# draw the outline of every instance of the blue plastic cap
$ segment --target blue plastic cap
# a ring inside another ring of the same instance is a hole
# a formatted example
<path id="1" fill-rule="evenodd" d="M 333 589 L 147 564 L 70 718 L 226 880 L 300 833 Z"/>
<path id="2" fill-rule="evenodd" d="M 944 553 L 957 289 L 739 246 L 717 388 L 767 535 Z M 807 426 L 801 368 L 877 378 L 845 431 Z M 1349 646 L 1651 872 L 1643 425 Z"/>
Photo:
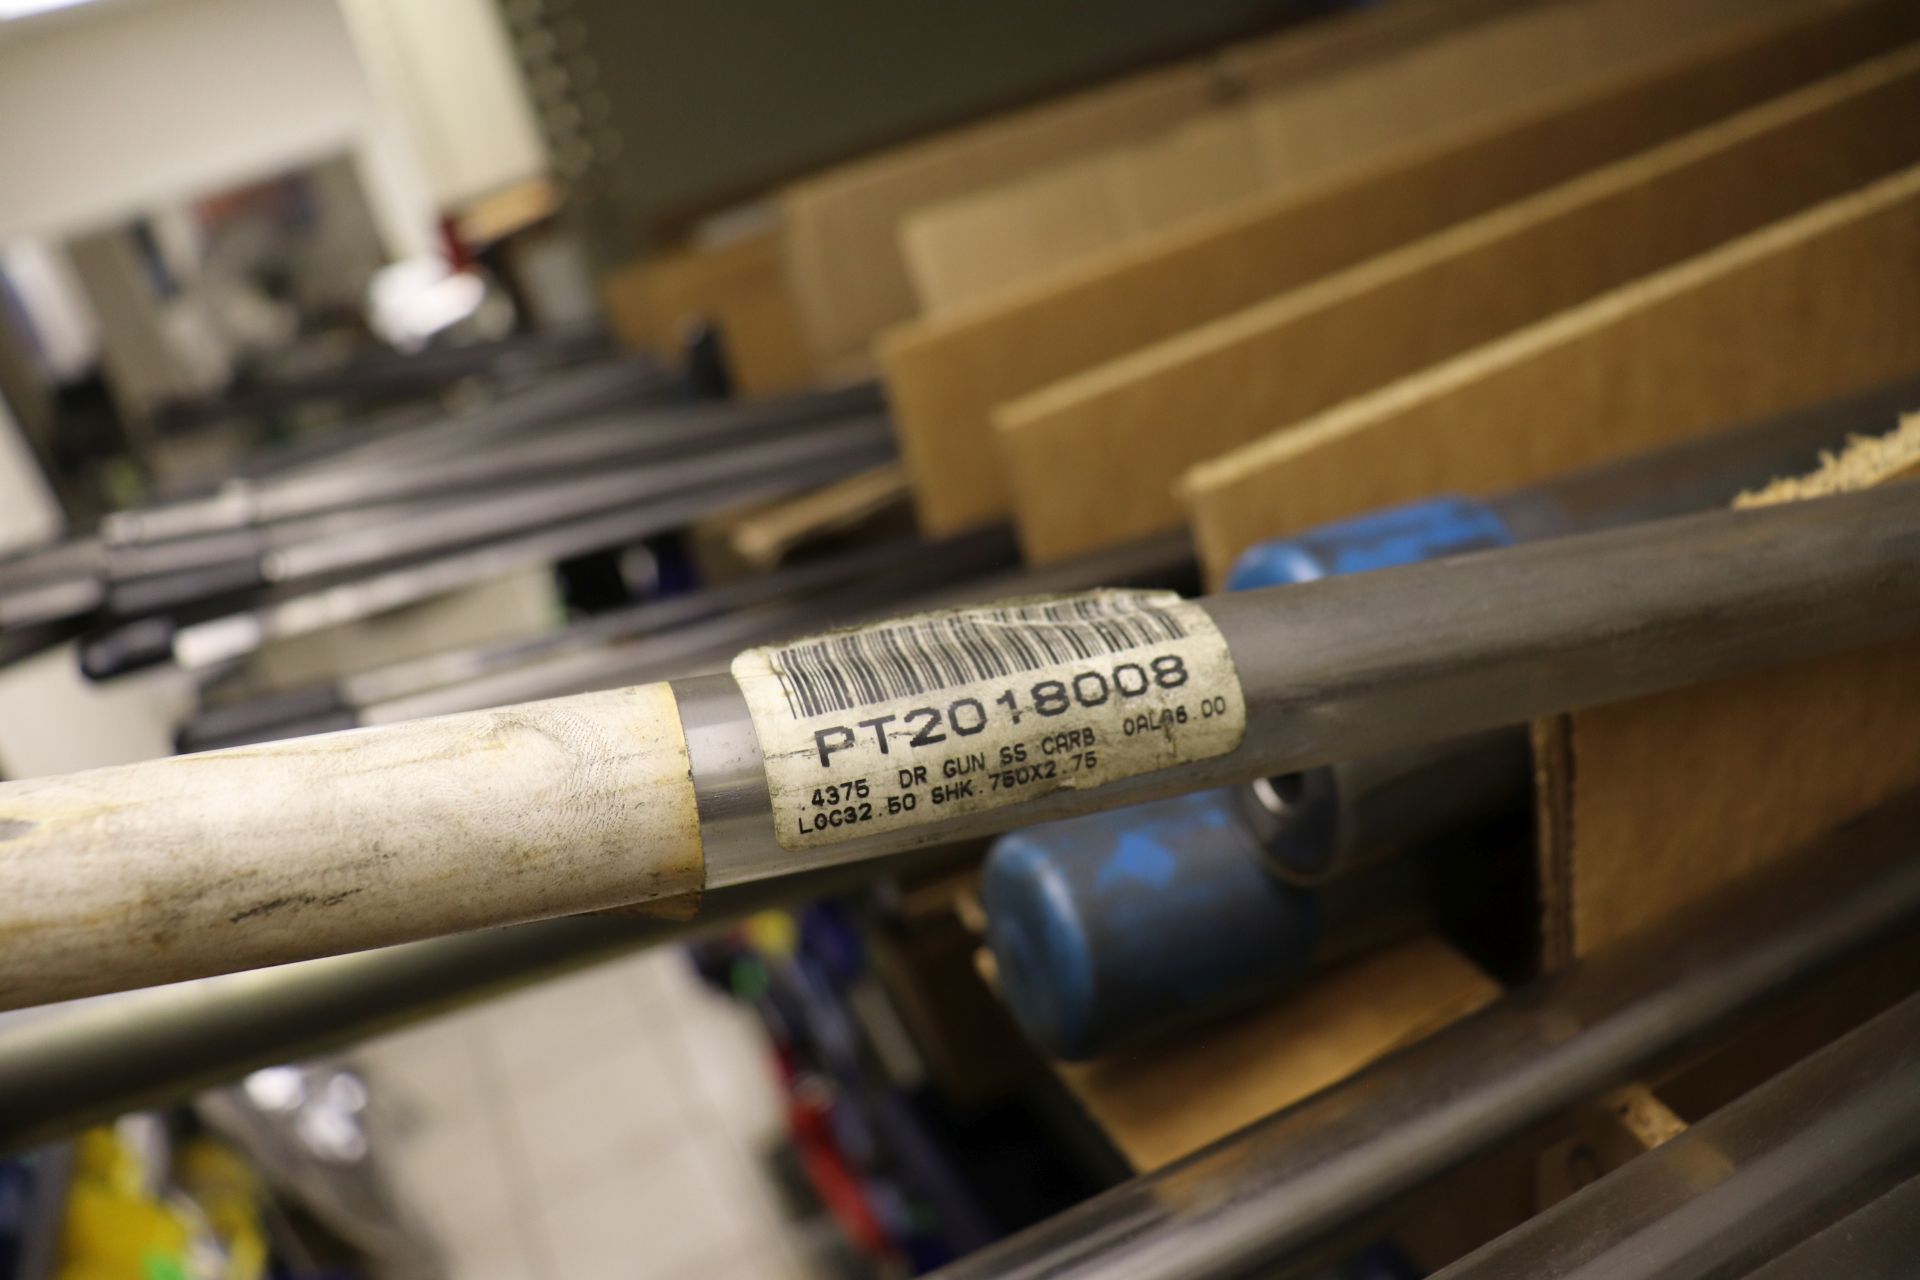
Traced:
<path id="1" fill-rule="evenodd" d="M 986 865 L 982 896 L 1003 995 L 1023 1030 L 1049 1053 L 1077 1061 L 1242 1001 L 1250 990 L 1265 990 L 1306 973 L 1319 942 L 1320 920 L 1312 894 L 1282 884 L 1263 870 L 1229 791 L 1212 791 L 1034 827 L 997 840 Z"/>
<path id="2" fill-rule="evenodd" d="M 1258 544 L 1241 555 L 1228 578 L 1228 590 L 1242 590 L 1291 584 L 1376 569 L 1405 565 L 1481 549 L 1511 545 L 1514 539 L 1497 512 L 1482 502 L 1450 495 L 1382 510 L 1352 519 L 1324 525 L 1296 537 L 1276 539 Z"/>
<path id="3" fill-rule="evenodd" d="M 986 865 L 982 897 L 1003 995 L 1025 1032 L 1060 1059 L 1081 1060 L 1238 1004 L 1306 974 L 1319 943 L 1321 923 L 1314 894 L 1286 884 L 1263 868 L 1260 848 L 1231 791 L 1214 791 L 1031 828 L 999 839 Z M 1255 546 L 1240 559 L 1228 581 L 1230 590 L 1283 585 L 1511 544 L 1513 537 L 1492 507 L 1468 499 L 1446 496 L 1379 512 Z"/>

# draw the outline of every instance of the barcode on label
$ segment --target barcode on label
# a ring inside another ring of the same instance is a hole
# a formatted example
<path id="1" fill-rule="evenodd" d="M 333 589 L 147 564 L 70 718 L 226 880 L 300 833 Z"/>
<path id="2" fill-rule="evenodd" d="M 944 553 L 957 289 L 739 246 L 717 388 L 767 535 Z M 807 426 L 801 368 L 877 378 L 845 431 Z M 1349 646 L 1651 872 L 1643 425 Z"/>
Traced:
<path id="1" fill-rule="evenodd" d="M 1092 657 L 1185 638 L 1188 633 L 1180 617 L 1161 606 L 1160 597 L 1117 594 L 959 611 L 802 641 L 773 650 L 771 655 L 794 720 L 855 708 Z"/>

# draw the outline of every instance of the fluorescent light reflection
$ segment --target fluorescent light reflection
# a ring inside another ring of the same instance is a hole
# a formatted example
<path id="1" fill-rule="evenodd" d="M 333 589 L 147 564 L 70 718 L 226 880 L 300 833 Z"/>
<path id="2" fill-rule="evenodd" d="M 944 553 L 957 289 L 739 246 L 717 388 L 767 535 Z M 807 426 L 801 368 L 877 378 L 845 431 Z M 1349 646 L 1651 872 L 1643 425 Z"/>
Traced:
<path id="1" fill-rule="evenodd" d="M 0 0 L 0 21 L 19 19 L 93 2 L 93 0 Z"/>

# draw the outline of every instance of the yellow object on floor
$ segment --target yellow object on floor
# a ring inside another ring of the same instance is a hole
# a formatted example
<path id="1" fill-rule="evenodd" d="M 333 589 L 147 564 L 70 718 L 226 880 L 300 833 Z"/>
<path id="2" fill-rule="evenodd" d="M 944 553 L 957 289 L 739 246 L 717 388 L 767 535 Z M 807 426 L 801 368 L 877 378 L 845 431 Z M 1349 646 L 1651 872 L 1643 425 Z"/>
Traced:
<path id="1" fill-rule="evenodd" d="M 193 1230 L 178 1210 L 152 1196 L 138 1155 L 107 1127 L 86 1131 L 76 1142 L 74 1178 L 64 1220 L 58 1280 L 187 1280 L 195 1275 L 190 1263 Z"/>

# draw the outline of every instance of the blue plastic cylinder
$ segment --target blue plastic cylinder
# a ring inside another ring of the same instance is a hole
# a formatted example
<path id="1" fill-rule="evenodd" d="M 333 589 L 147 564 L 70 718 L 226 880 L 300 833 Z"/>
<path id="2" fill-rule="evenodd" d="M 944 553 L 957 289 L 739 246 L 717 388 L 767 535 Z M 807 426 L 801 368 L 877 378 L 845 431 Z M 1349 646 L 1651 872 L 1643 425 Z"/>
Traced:
<path id="1" fill-rule="evenodd" d="M 1221 790 L 1038 826 L 999 838 L 986 863 L 983 898 L 1002 993 L 1025 1033 L 1055 1057 L 1078 1061 L 1219 1012 L 1296 981 L 1310 971 L 1325 931 L 1319 895 L 1275 876 L 1265 861 L 1292 851 L 1302 865 L 1327 857 L 1323 845 L 1344 829 L 1338 780 L 1328 776 L 1325 787 L 1300 791 L 1334 807 L 1318 817 L 1301 813 L 1269 842 L 1256 834 L 1238 789 Z M 1241 558 L 1228 585 L 1233 589 L 1282 585 L 1508 544 L 1512 539 L 1495 509 L 1465 498 L 1444 497 L 1363 516 L 1257 546 Z"/>
<path id="2" fill-rule="evenodd" d="M 1025 1032 L 1051 1054 L 1066 1060 L 1082 1060 L 1232 1003 L 1310 968 L 1321 932 L 1315 894 L 1285 884 L 1262 869 L 1229 791 L 1212 791 L 1034 827 L 999 839 L 987 864 L 983 888 L 989 938 L 1004 996 Z"/>

